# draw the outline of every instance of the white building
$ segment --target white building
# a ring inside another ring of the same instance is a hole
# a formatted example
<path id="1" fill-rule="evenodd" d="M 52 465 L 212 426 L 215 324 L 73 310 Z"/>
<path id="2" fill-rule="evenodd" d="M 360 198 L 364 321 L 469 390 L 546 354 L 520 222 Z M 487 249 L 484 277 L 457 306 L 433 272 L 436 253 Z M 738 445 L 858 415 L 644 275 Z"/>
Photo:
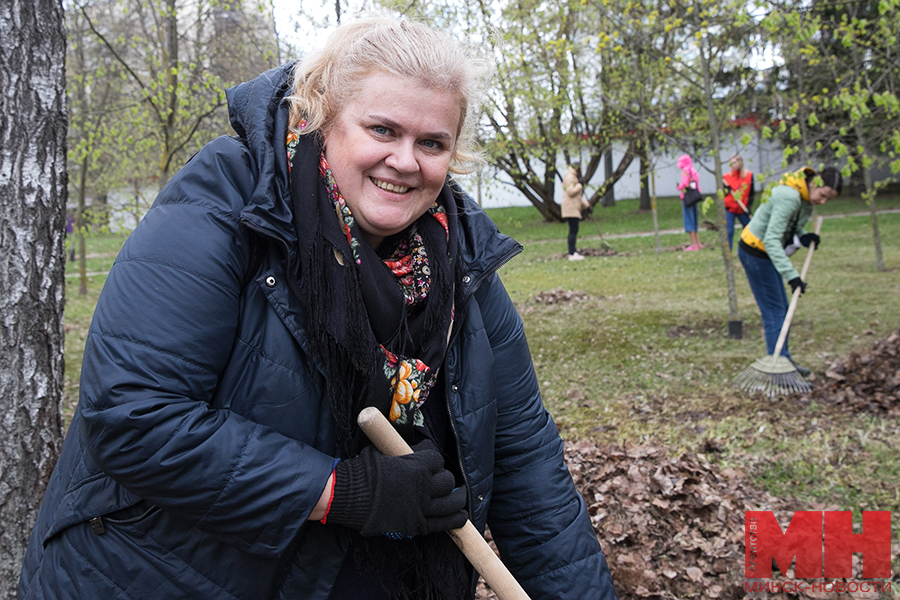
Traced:
<path id="1" fill-rule="evenodd" d="M 726 132 L 721 159 L 723 169 L 727 169 L 729 160 L 738 150 L 744 159 L 745 166 L 756 175 L 763 175 L 767 181 L 777 180 L 786 171 L 799 169 L 802 165 L 794 163 L 783 166 L 782 149 L 777 139 L 764 140 L 753 125 L 746 125 L 738 129 Z M 483 176 L 479 195 L 479 183 L 475 176 L 460 178 L 461 186 L 476 199 L 481 198 L 482 207 L 495 208 L 510 206 L 530 206 L 530 202 L 512 183 L 511 179 L 504 173 L 495 174 L 490 168 L 491 177 Z M 677 158 L 685 153 L 677 148 L 651 155 L 655 180 L 656 197 L 670 197 L 680 195 L 677 187 L 682 175 L 676 164 Z M 639 198 L 640 194 L 640 160 L 635 158 L 622 177 L 613 187 L 616 200 Z M 692 158 L 700 177 L 700 189 L 705 195 L 716 191 L 716 177 L 714 159 L 708 152 Z M 602 165 L 593 179 L 585 185 L 585 196 L 589 197 L 604 181 Z M 623 142 L 614 144 L 613 165 L 617 165 L 627 145 Z M 751 135 L 751 141 L 745 146 L 740 145 L 740 139 L 745 133 Z M 555 196 L 558 203 L 562 198 L 562 185 L 556 185 Z M 565 171 L 566 165 L 561 163 L 558 167 L 561 175 Z M 756 190 L 763 188 L 756 178 Z M 889 173 L 883 173 L 880 177 L 886 177 Z M 584 158 L 582 164 L 588 161 Z"/>

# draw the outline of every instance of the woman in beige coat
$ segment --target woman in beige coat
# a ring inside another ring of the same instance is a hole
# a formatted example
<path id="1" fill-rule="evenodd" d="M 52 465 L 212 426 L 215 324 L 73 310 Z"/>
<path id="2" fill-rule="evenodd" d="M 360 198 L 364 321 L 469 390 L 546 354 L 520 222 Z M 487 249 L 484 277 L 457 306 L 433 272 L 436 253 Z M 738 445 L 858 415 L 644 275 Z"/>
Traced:
<path id="1" fill-rule="evenodd" d="M 583 260 L 584 256 L 576 252 L 576 243 L 579 225 L 583 212 L 590 208 L 589 203 L 582 196 L 583 187 L 581 180 L 580 163 L 572 163 L 568 168 L 563 178 L 563 197 L 561 205 L 561 215 L 569 224 L 568 243 L 568 257 L 569 261 Z"/>

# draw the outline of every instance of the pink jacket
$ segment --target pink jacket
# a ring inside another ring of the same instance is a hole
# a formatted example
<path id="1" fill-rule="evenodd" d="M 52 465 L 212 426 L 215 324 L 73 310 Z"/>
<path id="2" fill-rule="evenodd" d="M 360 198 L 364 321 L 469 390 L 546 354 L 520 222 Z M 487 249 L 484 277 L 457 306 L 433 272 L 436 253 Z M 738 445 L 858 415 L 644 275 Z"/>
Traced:
<path id="1" fill-rule="evenodd" d="M 682 169 L 682 179 L 676 188 L 682 191 L 680 198 L 683 198 L 684 190 L 690 186 L 691 181 L 696 182 L 696 189 L 700 192 L 699 181 L 699 175 L 692 165 L 692 159 L 687 154 L 683 154 L 678 158 L 676 163 L 679 168 Z"/>

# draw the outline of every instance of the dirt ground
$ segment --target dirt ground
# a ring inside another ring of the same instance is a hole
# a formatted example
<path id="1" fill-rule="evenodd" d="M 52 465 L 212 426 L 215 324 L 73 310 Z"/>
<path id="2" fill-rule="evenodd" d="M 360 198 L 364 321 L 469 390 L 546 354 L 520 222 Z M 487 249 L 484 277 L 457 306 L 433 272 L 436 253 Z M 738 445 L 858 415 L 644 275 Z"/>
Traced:
<path id="1" fill-rule="evenodd" d="M 794 510 L 833 510 L 837 507 L 805 505 L 801 507 L 757 489 L 745 474 L 713 465 L 702 452 L 671 458 L 663 447 L 647 444 L 623 447 L 613 446 L 598 447 L 586 441 L 566 445 L 566 456 L 573 478 L 586 503 L 621 599 L 733 599 L 756 597 L 784 600 L 875 600 L 881 595 L 871 592 L 844 593 L 815 591 L 768 593 L 745 593 L 743 573 L 744 547 L 744 510 L 772 510 L 783 527 Z M 900 416 L 900 329 L 862 353 L 853 353 L 831 364 L 824 378 L 819 378 L 807 398 L 848 411 Z M 476 597 L 480 600 L 497 598 L 481 583 Z M 860 560 L 854 555 L 855 580 L 862 577 Z M 776 573 L 773 581 L 794 579 L 791 571 L 784 575 Z M 900 544 L 892 547 L 894 565 L 900 550 Z"/>

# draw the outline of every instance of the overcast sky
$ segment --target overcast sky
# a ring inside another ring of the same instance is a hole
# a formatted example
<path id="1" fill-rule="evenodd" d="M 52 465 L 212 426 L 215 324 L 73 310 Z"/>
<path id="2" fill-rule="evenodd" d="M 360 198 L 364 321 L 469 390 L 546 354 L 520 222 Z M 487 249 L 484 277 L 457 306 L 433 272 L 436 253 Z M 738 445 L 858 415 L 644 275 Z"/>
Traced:
<path id="1" fill-rule="evenodd" d="M 279 35 L 301 51 L 306 51 L 322 46 L 329 33 L 335 28 L 335 19 L 334 2 L 330 0 L 272 0 L 274 8 L 274 16 Z M 341 0 L 342 15 L 349 16 L 361 9 L 366 1 L 362 0 Z"/>

